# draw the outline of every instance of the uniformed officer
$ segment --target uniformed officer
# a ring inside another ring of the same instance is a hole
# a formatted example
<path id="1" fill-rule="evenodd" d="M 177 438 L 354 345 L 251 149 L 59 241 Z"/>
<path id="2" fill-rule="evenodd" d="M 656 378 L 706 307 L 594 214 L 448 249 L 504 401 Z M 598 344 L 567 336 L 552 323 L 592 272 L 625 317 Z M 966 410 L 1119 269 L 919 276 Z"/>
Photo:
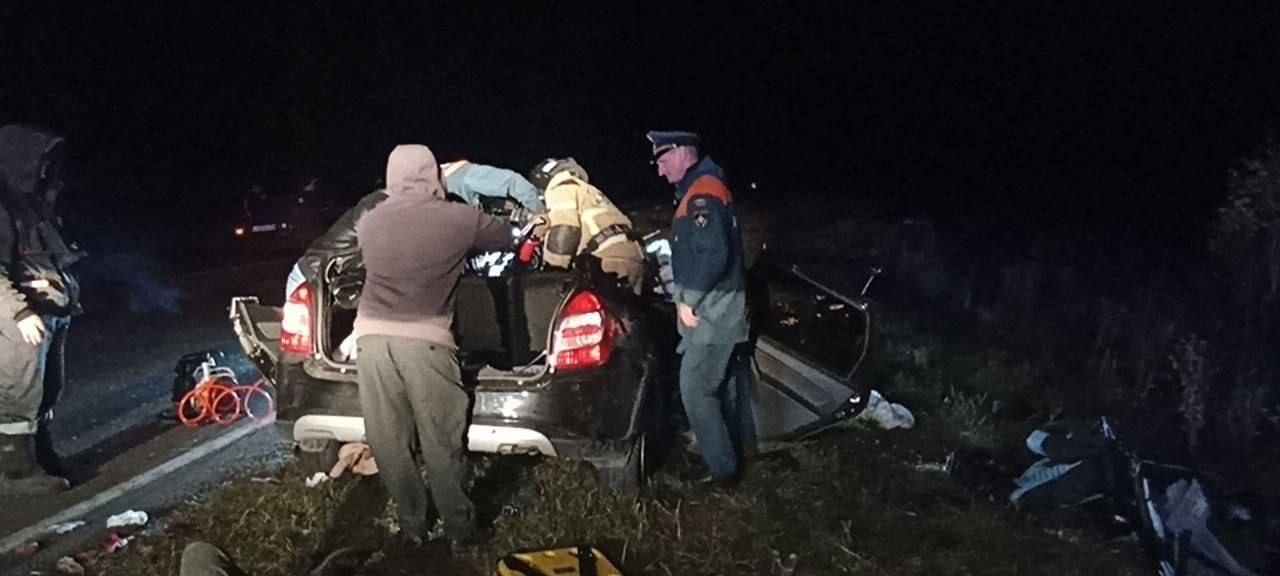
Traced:
<path id="1" fill-rule="evenodd" d="M 645 256 L 643 250 L 638 242 L 631 238 L 632 223 L 599 189 L 588 183 L 588 173 L 572 158 L 548 159 L 538 164 L 531 172 L 530 181 L 544 191 L 544 201 L 548 211 L 545 217 L 546 225 L 535 228 L 535 234 L 543 244 L 543 260 L 549 266 L 568 269 L 577 255 L 589 254 L 599 258 L 603 272 L 614 274 L 638 295 L 642 291 Z"/>
<path id="2" fill-rule="evenodd" d="M 681 359 L 679 379 L 682 399 L 699 450 L 710 473 L 703 481 L 725 487 L 736 482 L 743 450 L 755 441 L 755 427 L 751 407 L 751 379 L 745 276 L 741 236 L 730 191 L 721 168 L 709 158 L 699 158 L 697 135 L 689 132 L 648 132 L 657 173 L 676 186 L 677 205 L 672 223 L 672 259 Z"/>

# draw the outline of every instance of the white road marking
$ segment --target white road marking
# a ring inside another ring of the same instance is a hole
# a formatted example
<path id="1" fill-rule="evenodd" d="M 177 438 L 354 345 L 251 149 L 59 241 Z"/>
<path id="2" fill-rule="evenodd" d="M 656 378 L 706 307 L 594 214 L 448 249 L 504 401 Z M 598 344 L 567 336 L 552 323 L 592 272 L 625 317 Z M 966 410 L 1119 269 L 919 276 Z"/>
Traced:
<path id="1" fill-rule="evenodd" d="M 81 518 L 129 492 L 147 485 L 164 476 L 223 448 L 263 427 L 274 423 L 276 417 L 272 414 L 268 417 L 248 421 L 248 425 L 236 427 L 229 432 L 182 454 L 129 480 L 116 485 L 87 500 L 34 523 L 26 528 L 20 530 L 0 541 L 0 554 L 8 554 L 17 548 L 36 539 L 47 532 L 49 526 Z"/>

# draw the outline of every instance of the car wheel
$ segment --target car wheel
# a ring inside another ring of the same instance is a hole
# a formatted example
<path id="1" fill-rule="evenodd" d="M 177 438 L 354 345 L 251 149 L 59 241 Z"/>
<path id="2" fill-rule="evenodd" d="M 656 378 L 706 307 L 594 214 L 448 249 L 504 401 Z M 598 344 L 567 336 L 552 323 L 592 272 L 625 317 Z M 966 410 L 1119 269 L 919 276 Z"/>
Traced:
<path id="1" fill-rule="evenodd" d="M 644 484 L 647 443 L 646 434 L 640 434 L 624 452 L 608 458 L 593 459 L 592 462 L 596 469 L 602 484 L 620 494 L 636 494 Z"/>
<path id="2" fill-rule="evenodd" d="M 335 440 L 304 440 L 297 443 L 295 450 L 295 454 L 302 471 L 308 476 L 318 472 L 329 472 L 338 461 L 341 443 Z"/>

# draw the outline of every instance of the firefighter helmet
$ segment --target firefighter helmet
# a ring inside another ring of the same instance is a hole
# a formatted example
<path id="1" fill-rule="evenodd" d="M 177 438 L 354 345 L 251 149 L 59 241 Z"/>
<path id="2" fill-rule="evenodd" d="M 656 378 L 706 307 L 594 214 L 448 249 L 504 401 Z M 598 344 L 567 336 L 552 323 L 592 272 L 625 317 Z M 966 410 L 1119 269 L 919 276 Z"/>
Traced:
<path id="1" fill-rule="evenodd" d="M 585 182 L 588 181 L 588 175 L 585 169 L 572 158 L 572 157 L 558 159 L 554 158 L 547 158 L 534 167 L 530 174 L 530 180 L 539 190 L 544 191 L 553 177 L 562 172 L 568 171 L 575 177 Z"/>

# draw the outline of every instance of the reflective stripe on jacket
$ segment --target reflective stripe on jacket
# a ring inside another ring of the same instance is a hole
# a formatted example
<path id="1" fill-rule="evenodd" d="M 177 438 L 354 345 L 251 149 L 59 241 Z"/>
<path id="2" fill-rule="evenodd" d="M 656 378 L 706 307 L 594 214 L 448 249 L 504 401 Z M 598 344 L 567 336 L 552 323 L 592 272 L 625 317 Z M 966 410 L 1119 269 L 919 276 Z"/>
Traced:
<path id="1" fill-rule="evenodd" d="M 722 170 L 709 158 L 704 158 L 692 167 L 678 185 L 676 194 L 678 205 L 672 223 L 672 268 L 675 285 L 675 302 L 691 306 L 700 319 L 697 328 L 690 328 L 677 320 L 678 329 L 682 337 L 694 342 L 730 344 L 745 341 L 748 336 L 745 288 L 745 270 L 741 238 L 731 195 L 725 183 Z"/>
<path id="2" fill-rule="evenodd" d="M 548 224 L 544 236 L 544 261 L 550 266 L 568 268 L 575 256 L 585 251 L 594 242 L 593 254 L 600 255 L 616 245 L 629 242 L 635 243 L 626 236 L 632 228 L 632 223 L 600 190 L 566 172 L 562 172 L 552 178 L 548 185 L 545 197 Z"/>

